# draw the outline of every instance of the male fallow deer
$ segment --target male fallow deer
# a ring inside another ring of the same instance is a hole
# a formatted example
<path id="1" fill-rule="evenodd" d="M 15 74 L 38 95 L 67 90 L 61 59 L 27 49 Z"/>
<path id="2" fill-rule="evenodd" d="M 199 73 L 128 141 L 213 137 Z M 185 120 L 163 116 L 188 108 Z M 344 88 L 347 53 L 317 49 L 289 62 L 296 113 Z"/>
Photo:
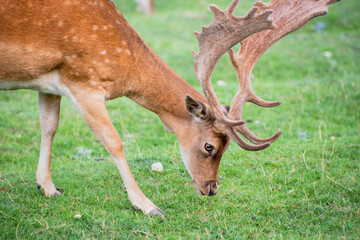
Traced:
<path id="1" fill-rule="evenodd" d="M 272 44 L 287 34 L 301 27 L 312 18 L 327 13 L 328 6 L 338 0 L 273 0 L 269 3 L 257 2 L 245 17 L 235 17 L 234 12 L 239 0 L 234 0 L 224 12 L 212 4 L 210 8 L 214 14 L 214 21 L 207 27 L 203 27 L 201 33 L 194 32 L 199 44 L 199 53 L 193 52 L 195 73 L 202 87 L 205 97 L 174 73 L 142 40 L 110 0 L 25 0 L 21 1 L 1 0 L 0 11 L 0 89 L 6 90 L 21 89 L 32 89 L 38 91 L 38 97 L 41 127 L 41 147 L 36 179 L 37 183 L 43 190 L 46 196 L 61 195 L 56 189 L 51 179 L 50 162 L 53 138 L 58 125 L 61 96 L 67 96 L 75 106 L 91 130 L 111 154 L 124 182 L 130 200 L 135 209 L 140 209 L 145 213 L 151 215 L 161 214 L 161 210 L 154 205 L 140 190 L 131 173 L 124 155 L 122 142 L 109 117 L 104 102 L 107 100 L 125 96 L 158 115 L 167 130 L 174 133 L 178 138 L 182 160 L 193 180 L 194 186 L 200 194 L 212 196 L 217 192 L 218 186 L 217 173 L 221 157 L 227 148 L 231 137 L 241 148 L 253 151 L 265 149 L 281 135 L 281 131 L 266 139 L 261 139 L 253 135 L 245 125 L 242 119 L 242 107 L 245 102 L 252 102 L 260 106 L 269 107 L 277 106 L 281 102 L 269 102 L 257 97 L 251 89 L 250 76 L 255 63 Z M 238 75 L 239 89 L 231 104 L 230 109 L 221 105 L 212 88 L 210 77 L 219 58 L 228 51 L 232 63 Z M 233 52 L 232 47 L 241 42 L 241 47 L 238 53 Z M 239 137 L 239 133 L 256 145 L 249 144 Z"/>

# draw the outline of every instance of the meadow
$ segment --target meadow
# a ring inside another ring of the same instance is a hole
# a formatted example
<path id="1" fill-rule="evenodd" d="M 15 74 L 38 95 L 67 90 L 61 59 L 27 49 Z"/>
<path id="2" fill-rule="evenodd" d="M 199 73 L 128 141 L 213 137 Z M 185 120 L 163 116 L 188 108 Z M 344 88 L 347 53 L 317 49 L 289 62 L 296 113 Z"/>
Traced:
<path id="1" fill-rule="evenodd" d="M 246 103 L 243 115 L 248 127 L 259 137 L 268 137 L 282 129 L 283 135 L 266 150 L 255 152 L 245 151 L 232 142 L 223 157 L 219 170 L 220 190 L 214 197 L 200 196 L 193 187 L 191 179 L 181 160 L 176 137 L 165 131 L 157 116 L 124 97 L 107 102 L 109 114 L 125 145 L 125 153 L 135 179 L 147 197 L 166 213 L 161 217 L 149 217 L 133 209 L 117 169 L 106 150 L 89 130 L 68 99 L 63 97 L 59 128 L 54 140 L 51 169 L 53 181 L 65 196 L 47 198 L 37 189 L 35 176 L 40 146 L 40 127 L 37 103 L 37 92 L 28 90 L 0 91 L 0 239 L 359 239 L 360 235 L 360 19 L 360 2 L 356 0 L 344 0 L 331 6 L 328 15 L 313 19 L 303 28 L 285 37 L 269 49 L 256 65 L 252 82 L 253 90 L 263 99 L 283 102 L 280 106 L 268 110 Z M 197 41 L 192 33 L 211 23 L 212 15 L 207 6 L 212 2 L 224 9 L 230 1 L 216 0 L 156 1 L 156 13 L 147 17 L 136 11 L 135 1 L 116 0 L 116 4 L 129 22 L 150 47 L 179 75 L 201 92 L 200 86 L 195 77 L 191 49 L 197 50 Z M 223 104 L 229 104 L 237 90 L 236 74 L 226 55 L 219 62 L 212 77 L 216 93 Z M 253 1 L 241 0 L 237 12 L 238 17 L 250 8 Z M 164 172 L 152 172 L 149 167 L 156 162 L 162 162 Z"/>

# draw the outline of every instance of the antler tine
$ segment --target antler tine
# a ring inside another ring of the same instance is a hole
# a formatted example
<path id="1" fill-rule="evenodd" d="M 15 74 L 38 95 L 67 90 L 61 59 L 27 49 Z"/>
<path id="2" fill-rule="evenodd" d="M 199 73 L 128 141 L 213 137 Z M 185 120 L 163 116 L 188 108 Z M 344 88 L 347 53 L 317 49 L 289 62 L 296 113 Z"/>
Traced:
<path id="1" fill-rule="evenodd" d="M 234 0 L 226 10 L 222 11 L 216 5 L 211 5 L 210 8 L 214 14 L 214 20 L 209 26 L 205 27 L 203 25 L 201 33 L 197 32 L 194 33 L 199 42 L 199 54 L 193 51 L 193 55 L 195 59 L 194 66 L 196 76 L 202 87 L 204 93 L 212 110 L 216 116 L 217 120 L 230 127 L 244 124 L 244 120 L 230 120 L 222 111 L 220 103 L 215 93 L 211 84 L 211 75 L 219 58 L 230 48 L 252 34 L 256 33 L 263 30 L 276 28 L 273 21 L 269 19 L 269 15 L 273 12 L 270 10 L 266 10 L 259 14 L 256 15 L 257 7 L 252 8 L 246 16 L 241 18 L 235 17 L 233 13 L 239 1 L 240 0 Z"/>
<path id="2" fill-rule="evenodd" d="M 263 13 L 272 9 L 274 12 L 273 17 L 278 29 L 270 31 L 265 31 L 254 34 L 250 36 L 241 42 L 241 48 L 236 55 L 231 49 L 228 53 L 231 61 L 238 75 L 239 89 L 231 104 L 229 117 L 233 119 L 242 119 L 242 110 L 244 102 L 251 102 L 263 107 L 273 107 L 282 103 L 274 102 L 264 100 L 255 95 L 251 89 L 251 73 L 257 61 L 271 45 L 286 35 L 298 29 L 304 25 L 314 17 L 326 14 L 328 6 L 339 0 L 319 0 L 315 1 L 311 0 L 273 0 L 266 4 L 259 0 L 253 5 L 259 8 L 259 12 Z M 270 138 L 262 139 L 257 137 L 244 125 L 236 127 L 236 130 L 246 138 L 255 144 L 266 143 L 272 143 L 283 133 L 280 131 Z"/>
<path id="3" fill-rule="evenodd" d="M 245 102 L 251 102 L 263 107 L 273 107 L 277 106 L 281 104 L 281 102 L 275 101 L 276 102 L 270 101 L 266 101 L 262 99 L 255 95 L 251 88 L 251 72 L 243 77 L 240 76 L 242 67 L 246 62 L 240 62 L 236 57 L 233 50 L 231 48 L 228 52 L 230 60 L 238 75 L 239 87 L 238 91 L 233 100 L 230 109 L 230 115 L 236 113 L 235 117 L 242 120 L 242 109 Z M 256 136 L 244 125 L 238 126 L 236 128 L 237 131 L 250 141 L 255 144 L 272 143 L 278 139 L 281 135 L 282 131 L 277 132 L 276 134 L 271 137 L 264 139 L 260 138 Z"/>
<path id="4" fill-rule="evenodd" d="M 233 66 L 238 74 L 239 89 L 233 100 L 244 103 L 247 102 L 251 102 L 259 106 L 266 107 L 273 107 L 277 106 L 281 104 L 281 102 L 277 101 L 266 101 L 257 96 L 252 90 L 251 87 L 251 73 L 250 71 L 250 75 L 247 75 L 247 77 L 241 78 L 240 77 L 241 68 L 242 64 L 236 57 L 234 52 L 233 49 L 229 49 L 228 52 L 230 60 Z"/>
<path id="5" fill-rule="evenodd" d="M 226 11 L 230 12 L 228 13 L 232 15 L 233 15 L 234 12 L 239 2 L 239 0 L 234 0 L 228 7 Z"/>
<path id="6" fill-rule="evenodd" d="M 237 126 L 235 129 L 247 139 L 253 143 L 255 144 L 259 144 L 268 143 L 270 144 L 277 140 L 282 134 L 282 132 L 281 130 L 279 131 L 271 137 L 264 139 L 260 138 L 256 136 L 244 125 L 240 126 Z"/>
<path id="7" fill-rule="evenodd" d="M 252 145 L 247 143 L 243 140 L 241 139 L 237 133 L 234 128 L 227 128 L 225 131 L 228 136 L 233 140 L 242 148 L 249 151 L 257 151 L 262 150 L 270 146 L 270 143 L 266 142 L 267 143 L 262 143 L 258 145 Z M 244 126 L 243 124 L 242 126 Z"/>

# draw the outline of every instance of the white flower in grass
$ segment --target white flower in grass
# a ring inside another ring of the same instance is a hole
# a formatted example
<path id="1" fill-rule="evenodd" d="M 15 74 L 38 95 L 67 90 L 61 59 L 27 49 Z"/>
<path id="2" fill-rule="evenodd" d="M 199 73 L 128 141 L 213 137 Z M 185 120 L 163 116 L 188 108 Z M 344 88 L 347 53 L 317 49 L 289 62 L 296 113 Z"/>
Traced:
<path id="1" fill-rule="evenodd" d="M 323 53 L 325 57 L 330 58 L 332 57 L 332 52 L 328 51 L 326 51 Z"/>
<path id="2" fill-rule="evenodd" d="M 325 24 L 322 22 L 317 22 L 315 25 L 315 31 L 319 33 L 322 33 L 325 27 Z"/>
<path id="3" fill-rule="evenodd" d="M 218 80 L 217 83 L 218 86 L 226 86 L 227 85 L 225 81 L 221 80 Z"/>
<path id="4" fill-rule="evenodd" d="M 304 139 L 302 140 L 306 140 L 307 136 L 306 133 L 307 135 L 307 131 L 298 131 L 298 133 L 297 133 L 299 138 Z"/>
<path id="5" fill-rule="evenodd" d="M 74 157 L 78 159 L 79 158 L 83 158 L 90 159 L 91 157 L 92 149 L 87 149 L 81 146 L 82 147 L 77 147 L 76 150 L 77 148 L 77 152 L 78 154 Z"/>
<path id="6" fill-rule="evenodd" d="M 124 133 L 125 140 L 123 142 L 124 145 L 130 145 L 134 143 L 135 143 L 135 139 L 133 135 L 129 133 Z"/>

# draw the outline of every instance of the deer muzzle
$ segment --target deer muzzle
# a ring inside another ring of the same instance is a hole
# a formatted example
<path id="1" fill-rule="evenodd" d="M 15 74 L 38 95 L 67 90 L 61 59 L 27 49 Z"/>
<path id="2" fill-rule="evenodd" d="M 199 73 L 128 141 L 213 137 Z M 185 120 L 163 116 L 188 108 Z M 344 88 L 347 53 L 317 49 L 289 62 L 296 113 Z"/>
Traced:
<path id="1" fill-rule="evenodd" d="M 205 196 L 213 196 L 217 193 L 219 186 L 219 182 L 215 180 L 205 181 L 204 182 L 198 181 L 195 179 L 192 181 L 194 182 L 194 186 L 198 193 Z"/>

